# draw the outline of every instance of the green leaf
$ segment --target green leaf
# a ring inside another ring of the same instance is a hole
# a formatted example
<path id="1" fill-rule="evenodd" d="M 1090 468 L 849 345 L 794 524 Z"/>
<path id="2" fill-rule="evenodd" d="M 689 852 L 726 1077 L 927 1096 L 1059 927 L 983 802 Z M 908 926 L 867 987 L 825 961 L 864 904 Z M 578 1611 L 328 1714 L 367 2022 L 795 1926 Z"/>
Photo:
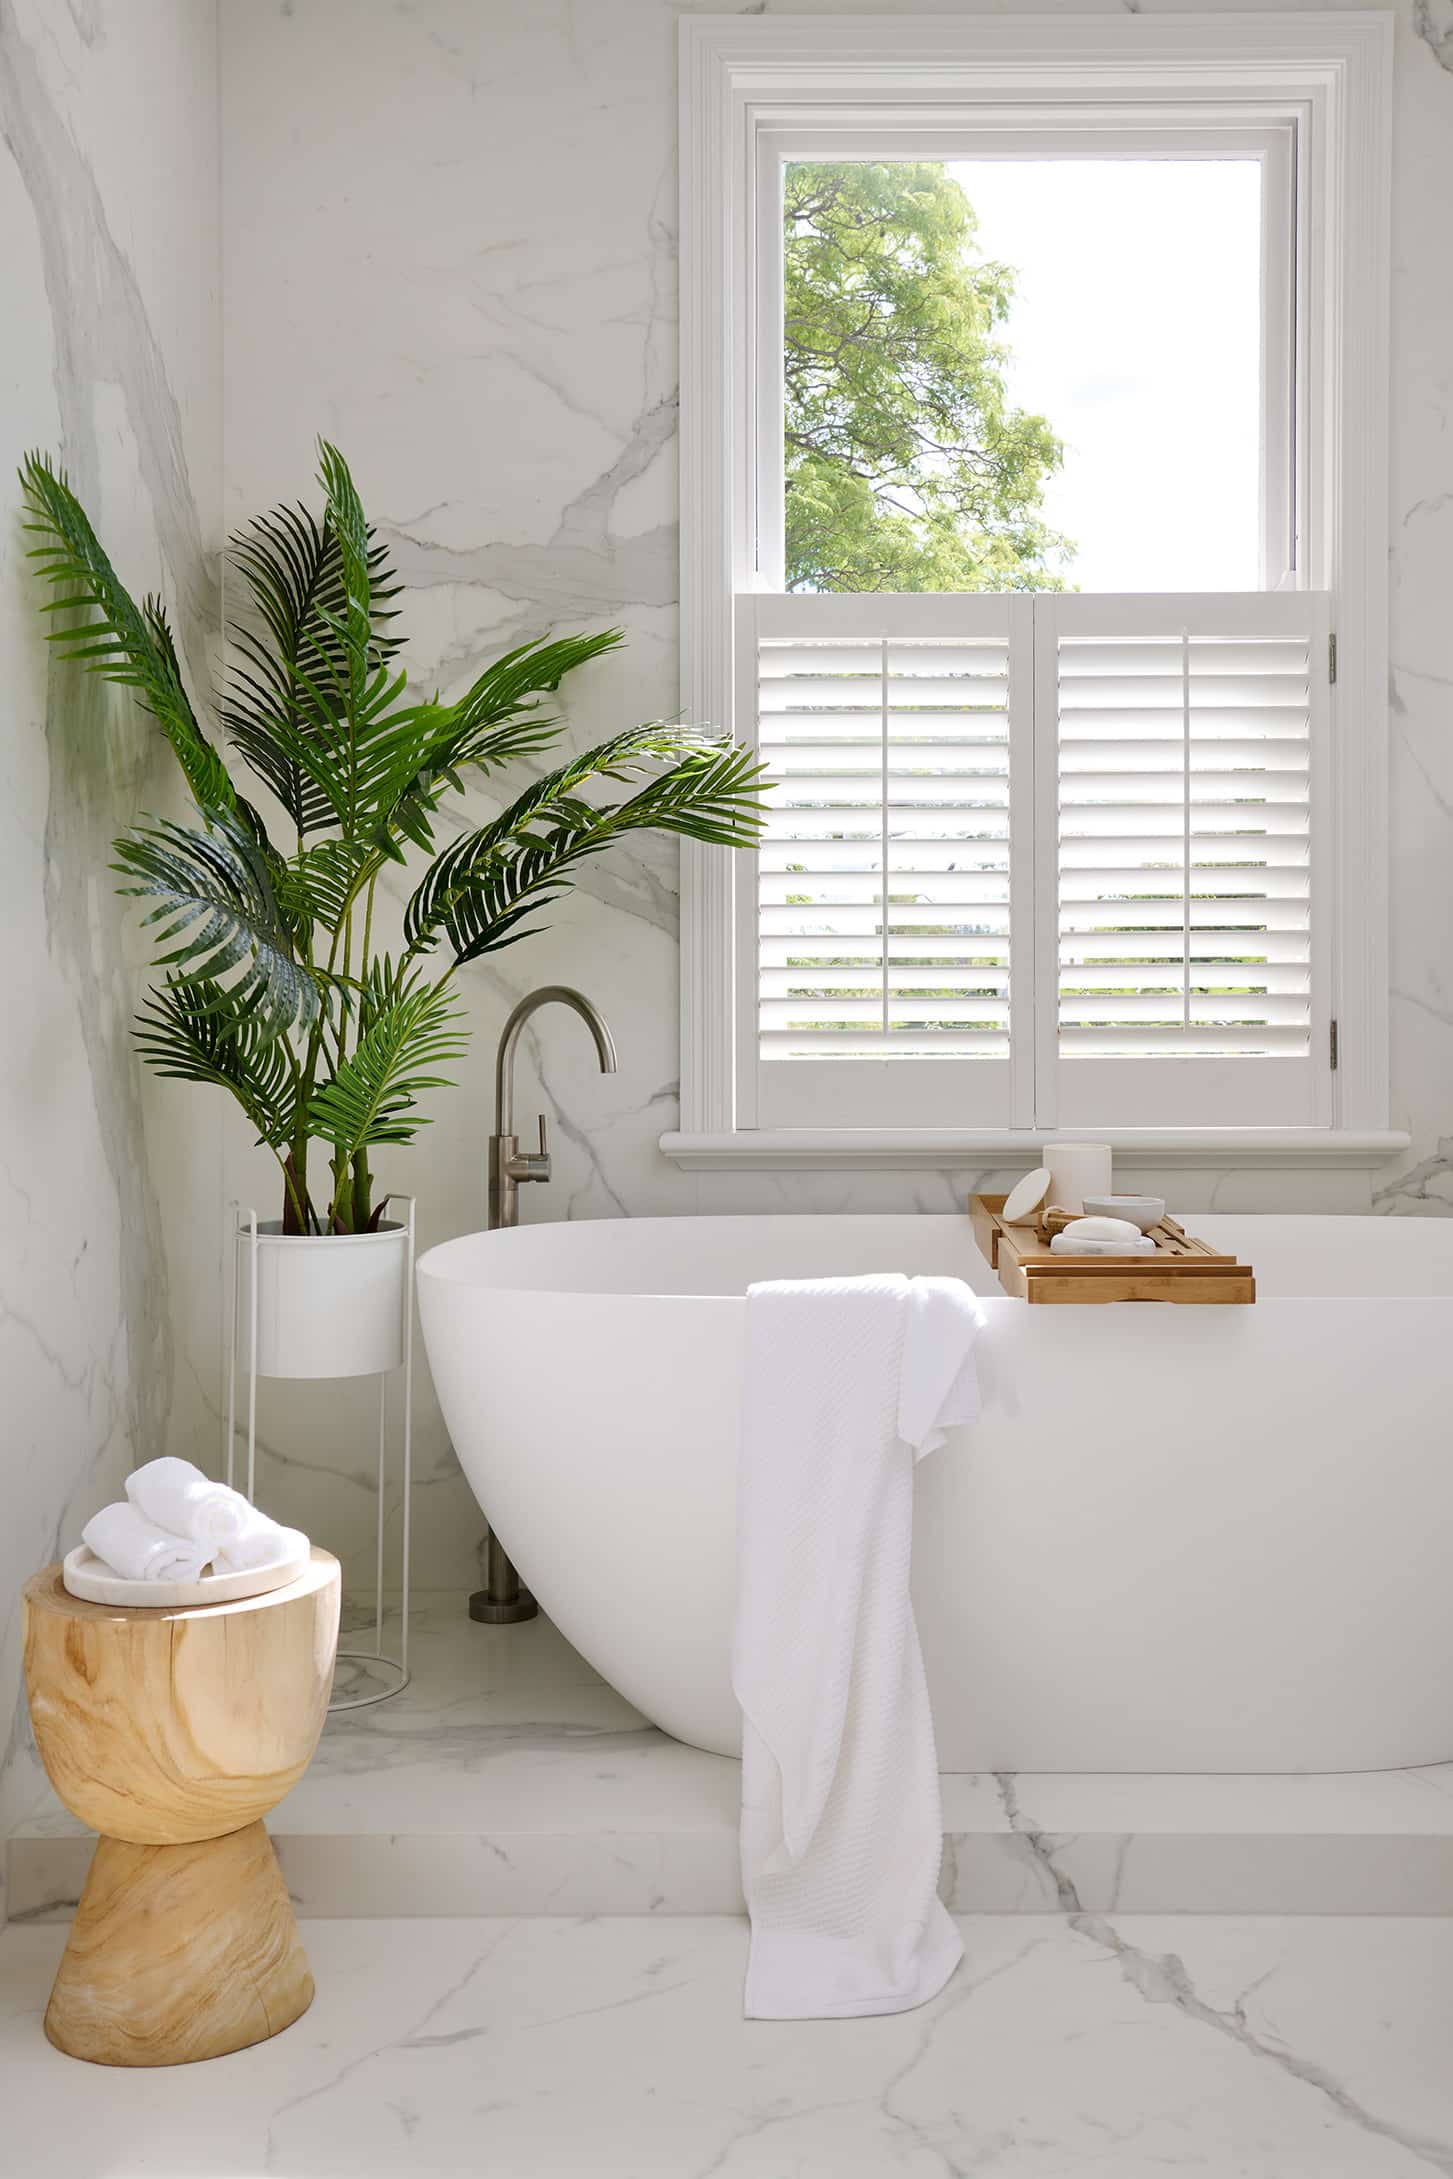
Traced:
<path id="1" fill-rule="evenodd" d="M 341 541 L 329 512 L 320 522 L 306 507 L 281 505 L 252 523 L 232 542 L 228 553 L 246 581 L 255 622 L 232 618 L 229 629 L 235 652 L 227 677 L 221 716 L 233 742 L 286 808 L 300 836 L 345 819 L 350 808 L 349 736 L 343 722 L 350 670 L 335 629 L 347 609 L 347 575 Z M 380 667 L 398 650 L 398 640 L 387 632 L 399 587 L 384 548 L 365 535 L 372 657 Z"/>
<path id="2" fill-rule="evenodd" d="M 225 991 L 229 1004 L 254 1017 L 261 1035 L 276 1038 L 295 1026 L 307 1027 L 318 1017 L 322 1002 L 321 987 L 310 969 L 295 957 L 293 937 L 275 898 L 266 856 L 241 821 L 228 813 L 203 811 L 204 830 L 194 830 L 164 819 L 117 839 L 115 870 L 131 882 L 117 888 L 120 893 L 156 901 L 142 921 L 151 928 L 160 964 L 176 971 L 176 981 Z"/>
<path id="3" fill-rule="evenodd" d="M 376 654 L 373 638 L 368 525 L 348 465 L 339 450 L 327 440 L 319 440 L 320 480 L 326 493 L 328 522 L 337 538 L 343 594 L 341 609 L 335 613 L 325 609 L 322 616 L 341 647 L 347 674 L 348 713 L 360 708 L 372 682 Z"/>
<path id="4" fill-rule="evenodd" d="M 411 953 L 423 952 L 446 936 L 458 962 L 479 958 L 525 936 L 526 920 L 564 891 L 575 865 L 632 831 L 655 830 L 732 848 L 754 844 L 763 821 L 759 802 L 766 787 L 765 768 L 750 751 L 687 728 L 655 724 L 629 730 L 542 778 L 491 824 L 465 836 L 438 857 L 407 905 L 404 934 Z M 629 780 L 663 760 L 671 767 L 623 801 L 602 808 L 579 799 L 576 789 L 590 779 Z"/>
<path id="5" fill-rule="evenodd" d="M 63 615 L 66 622 L 47 631 L 60 656 L 80 662 L 84 668 L 129 689 L 160 726 L 172 746 L 196 800 L 208 808 L 231 810 L 238 799 L 220 756 L 203 733 L 186 692 L 163 604 L 149 596 L 139 608 L 121 583 L 65 477 L 39 451 L 26 454 L 20 472 L 25 508 L 23 528 L 41 542 L 27 549 L 39 575 L 59 593 L 42 610 Z"/>
<path id="6" fill-rule="evenodd" d="M 820 591 L 987 591 L 1060 589 L 1069 545 L 1042 517 L 1044 490 L 1064 453 L 1046 419 L 1011 404 L 1004 327 L 1014 293 L 1013 269 L 981 254 L 970 198 L 942 163 L 896 159 L 789 162 L 784 171 L 783 371 L 786 587 Z"/>
<path id="7" fill-rule="evenodd" d="M 314 1096 L 309 1116 L 309 1133 L 333 1144 L 338 1161 L 351 1161 L 360 1150 L 379 1143 L 400 1144 L 410 1141 L 427 1116 L 417 1111 L 418 1098 L 427 1091 L 452 1085 L 436 1068 L 460 1056 L 468 1044 L 467 1032 L 455 1026 L 461 1017 L 450 992 L 426 982 L 418 971 L 396 970 L 384 962 L 365 995 L 360 1015 L 360 1038 L 356 1048 Z"/>
<path id="8" fill-rule="evenodd" d="M 358 894 L 360 877 L 378 868 L 378 858 L 370 842 L 333 837 L 312 843 L 287 860 L 273 873 L 273 891 L 291 926 L 301 934 L 316 925 L 331 933 L 340 925 Z"/>
<path id="9" fill-rule="evenodd" d="M 415 766 L 400 773 L 378 837 L 383 851 L 404 859 L 395 843 L 400 837 L 430 849 L 434 839 L 429 821 L 447 790 L 463 791 L 462 770 L 490 773 L 519 756 L 536 752 L 558 738 L 563 721 L 539 710 L 538 696 L 556 691 L 566 673 L 619 646 L 623 639 L 618 629 L 591 635 L 540 640 L 522 646 L 493 662 L 454 704 L 434 706 Z"/>
<path id="10" fill-rule="evenodd" d="M 268 1034 L 257 1014 L 238 999 L 235 990 L 202 978 L 188 980 L 169 976 L 136 1016 L 135 1037 L 143 1059 L 160 1075 L 220 1086 L 235 1098 L 256 1130 L 258 1143 L 279 1151 L 288 1144 L 293 1128 L 297 1072 L 286 1040 Z"/>

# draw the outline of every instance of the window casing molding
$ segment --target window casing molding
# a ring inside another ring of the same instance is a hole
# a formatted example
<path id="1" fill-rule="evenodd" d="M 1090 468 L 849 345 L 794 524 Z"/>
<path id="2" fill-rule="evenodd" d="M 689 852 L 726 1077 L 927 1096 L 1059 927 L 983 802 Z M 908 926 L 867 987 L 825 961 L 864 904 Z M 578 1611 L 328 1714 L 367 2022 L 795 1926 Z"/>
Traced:
<path id="1" fill-rule="evenodd" d="M 1322 1127 L 1097 1129 L 1167 1161 L 1379 1163 L 1407 1141 L 1387 1127 L 1386 505 L 1390 18 L 1360 14 L 1249 17 L 687 18 L 681 24 L 682 258 L 682 634 L 686 715 L 724 723 L 736 717 L 733 597 L 781 579 L 757 563 L 760 479 L 753 458 L 762 344 L 780 336 L 757 312 L 756 237 L 780 213 L 759 178 L 785 145 L 841 146 L 846 132 L 896 151 L 997 119 L 1005 129 L 1056 127 L 1160 129 L 1295 130 L 1300 345 L 1293 361 L 1298 492 L 1299 584 L 1331 592 L 1338 645 L 1327 818 L 1339 883 L 1326 952 L 1330 1011 L 1339 1024 L 1339 1062 Z M 1036 1139 L 1034 1129 L 754 1129 L 738 1107 L 736 969 L 743 859 L 684 843 L 682 862 L 682 1125 L 661 1147 L 682 1162 L 792 1164 L 795 1141 L 803 1164 L 942 1164 L 1002 1147 L 1011 1163 Z"/>

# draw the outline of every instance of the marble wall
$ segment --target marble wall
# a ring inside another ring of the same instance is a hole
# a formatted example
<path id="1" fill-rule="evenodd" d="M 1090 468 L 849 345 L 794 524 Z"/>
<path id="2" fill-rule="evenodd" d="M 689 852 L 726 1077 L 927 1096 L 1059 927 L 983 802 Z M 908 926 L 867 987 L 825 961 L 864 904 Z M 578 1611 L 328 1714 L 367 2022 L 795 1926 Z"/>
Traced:
<path id="1" fill-rule="evenodd" d="M 310 486 L 317 431 L 339 439 L 411 588 L 407 623 L 419 676 L 456 689 L 484 655 L 548 627 L 624 626 L 630 647 L 569 691 L 570 735 L 581 740 L 677 707 L 675 0 L 132 0 L 0 0 L 0 230 L 6 239 L 10 445 L 62 444 L 129 575 L 173 592 L 189 663 L 200 669 L 213 628 L 220 526 Z M 222 1098 L 142 1080 L 126 1041 L 140 950 L 111 901 L 103 851 L 114 827 L 164 788 L 143 726 L 46 672 L 10 529 L 0 604 L 13 695 L 0 810 L 0 929 L 12 1001 L 11 1063 L 0 1074 L 0 1349 L 9 1404 L 7 1572 L 40 1562 L 139 1450 L 216 1448 L 219 1216 L 229 1194 L 272 1208 L 273 1175 Z M 1453 614 L 1453 301 L 1442 210 L 1453 196 L 1453 0 L 1398 0 L 1393 362 L 1393 1118 L 1415 1141 L 1404 1167 L 1379 1175 L 1233 1173 L 1177 1180 L 1179 1202 L 1438 1213 L 1453 1209 L 1453 988 L 1442 937 L 1453 925 Z M 659 1156 L 656 1139 L 677 1120 L 676 853 L 648 841 L 594 865 L 539 938 L 464 978 L 477 1044 L 416 1152 L 380 1165 L 417 1195 L 424 1242 L 482 1223 L 493 1040 L 514 997 L 552 976 L 580 983 L 605 1008 L 620 1044 L 621 1072 L 602 1080 L 578 1022 L 543 1015 L 522 1051 L 518 1109 L 550 1114 L 558 1178 L 522 1197 L 526 1218 L 786 1207 L 951 1207 L 972 1175 L 684 1175 Z M 372 1516 L 372 1417 L 362 1388 L 287 1387 L 263 1398 L 263 1493 L 366 1571 Z M 458 1587 L 474 1579 L 481 1524 L 424 1387 L 420 1389 L 418 1573 Z M 6 1579 L 0 1678 L 2 1731 L 19 1665 L 13 1579 Z M 794 0 L 798 12 L 842 11 L 848 0 Z"/>
<path id="2" fill-rule="evenodd" d="M 570 692 L 571 731 L 582 738 L 677 704 L 675 0 L 273 0 L 223 0 L 228 520 L 301 486 L 318 429 L 343 443 L 413 593 L 408 613 L 418 666 L 454 688 L 483 654 L 550 626 L 623 625 L 630 649 Z M 1198 1174 L 1172 1182 L 1183 1205 L 1363 1208 L 1419 1213 L 1453 1209 L 1453 979 L 1443 963 L 1453 919 L 1453 618 L 1446 607 L 1453 549 L 1453 295 L 1441 209 L 1453 193 L 1453 9 L 1448 0 L 1398 0 L 1394 371 L 1394 1120 L 1416 1145 L 1401 1174 Z M 622 1071 L 601 1081 L 578 1023 L 557 1012 L 527 1038 L 520 1081 L 522 1129 L 538 1104 L 552 1118 L 557 1181 L 522 1197 L 525 1218 L 788 1207 L 951 1207 L 969 1175 L 685 1175 L 659 1156 L 657 1136 L 675 1123 L 677 1058 L 675 853 L 648 845 L 596 866 L 544 935 L 465 979 L 477 1040 L 462 1081 L 405 1169 L 427 1239 L 482 1220 L 492 1044 L 512 999 L 551 976 L 576 981 L 600 1002 L 616 1029 Z M 277 1455 L 325 1460 L 334 1476 L 287 1486 L 347 1540 L 369 1510 L 365 1418 L 291 1400 L 264 1417 Z M 434 1579 L 468 1580 L 480 1528 L 425 1398 L 419 1560 Z M 844 0 L 794 0 L 793 12 L 842 12 Z M 231 1169 L 246 1186 L 239 1131 L 228 1131 Z"/>
<path id="3" fill-rule="evenodd" d="M 216 1292 L 195 1228 L 215 1218 L 221 1116 L 143 1079 L 128 1042 L 138 951 L 113 898 L 107 866 L 113 833 L 173 793 L 164 747 L 129 704 L 69 669 L 48 666 L 10 489 L 0 530 L 0 643 L 5 661 L 6 729 L 0 749 L 0 986 L 6 994 L 5 1063 L 0 1069 L 0 1372 L 5 1516 L 0 1536 L 0 1838 L 8 1830 L 27 1732 L 20 1685 L 20 1581 L 66 1542 L 136 1460 L 171 1444 L 215 1446 Z M 221 483 L 216 16 L 208 0 L 0 0 L 0 226 L 5 266 L 4 473 L 28 446 L 57 449 L 130 580 L 169 594 L 186 663 L 200 674 L 214 629 Z"/>

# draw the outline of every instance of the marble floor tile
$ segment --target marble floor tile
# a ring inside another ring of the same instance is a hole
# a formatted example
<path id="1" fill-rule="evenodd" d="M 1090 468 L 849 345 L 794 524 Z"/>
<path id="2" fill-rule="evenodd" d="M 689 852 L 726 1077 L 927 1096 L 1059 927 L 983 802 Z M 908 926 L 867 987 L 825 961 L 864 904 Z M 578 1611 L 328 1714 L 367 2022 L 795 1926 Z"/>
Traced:
<path id="1" fill-rule="evenodd" d="M 737 1913 L 739 1766 L 667 1738 L 604 1683 L 545 1619 L 502 1629 L 472 1624 L 459 1594 L 425 1596 L 414 1619 L 411 1684 L 397 1700 L 329 1720 L 312 1767 L 269 1820 L 297 1909 L 313 1917 Z M 1319 1777 L 945 1776 L 943 1895 L 956 1912 L 1128 1912 L 1453 1914 L 1453 1765 L 1432 1770 Z M 11 1919 L 63 1919 L 72 1912 L 90 1855 L 90 1840 L 57 1803 L 31 1752 L 27 1812 L 5 1855 Z"/>
<path id="2" fill-rule="evenodd" d="M 915 2013 L 876 2021 L 782 2024 L 741 2020 L 745 1927 L 733 1919 L 310 1923 L 303 1928 L 319 1987 L 312 2011 L 274 2042 L 205 2066 L 139 2073 L 85 2067 L 49 2049 L 38 2024 L 63 1932 L 13 1928 L 0 1937 L 0 2064 L 6 2173 L 21 2179 L 427 2179 L 495 2172 L 516 2179 L 1003 2179 L 1137 2179 L 1193 2173 L 1212 2179 L 1405 2179 L 1453 2171 L 1453 1924 L 1441 1921 L 1091 1917 L 965 1919 L 966 1960 L 939 2000 Z"/>

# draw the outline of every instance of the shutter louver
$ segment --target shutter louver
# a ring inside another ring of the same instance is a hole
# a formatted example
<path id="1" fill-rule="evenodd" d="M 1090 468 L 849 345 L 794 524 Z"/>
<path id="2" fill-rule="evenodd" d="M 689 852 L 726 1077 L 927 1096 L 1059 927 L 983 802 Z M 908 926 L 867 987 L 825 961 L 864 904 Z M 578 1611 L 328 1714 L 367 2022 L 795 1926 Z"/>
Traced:
<path id="1" fill-rule="evenodd" d="M 1320 772 L 1325 760 L 1325 676 L 1316 632 L 1325 625 L 1325 598 L 1291 593 L 1178 600 L 1065 597 L 1046 602 L 1041 688 L 1052 694 L 1058 900 L 1055 972 L 1059 1125 L 1094 1121 L 1315 1123 L 1324 1093 L 1312 1061 L 1324 997 L 1320 938 L 1314 922 Z"/>
<path id="2" fill-rule="evenodd" d="M 1190 596 L 747 595 L 737 600 L 737 732 L 754 740 L 773 783 L 754 878 L 736 887 L 738 1124 L 757 1128 L 1327 1126 L 1331 1119 L 1326 882 L 1330 766 L 1325 593 L 1287 592 Z"/>
<path id="3" fill-rule="evenodd" d="M 1059 647 L 1060 1041 L 1064 1053 L 1306 1055 L 1311 1035 L 1309 662 L 1304 641 L 1202 641 L 1185 634 L 1179 641 L 1062 638 Z"/>
<path id="4" fill-rule="evenodd" d="M 759 1029 L 762 1058 L 1007 1055 L 1009 1027 L 1009 771 L 1006 644 L 1001 640 L 891 639 L 813 641 L 766 638 L 758 651 L 758 745 L 776 783 L 759 858 Z"/>

